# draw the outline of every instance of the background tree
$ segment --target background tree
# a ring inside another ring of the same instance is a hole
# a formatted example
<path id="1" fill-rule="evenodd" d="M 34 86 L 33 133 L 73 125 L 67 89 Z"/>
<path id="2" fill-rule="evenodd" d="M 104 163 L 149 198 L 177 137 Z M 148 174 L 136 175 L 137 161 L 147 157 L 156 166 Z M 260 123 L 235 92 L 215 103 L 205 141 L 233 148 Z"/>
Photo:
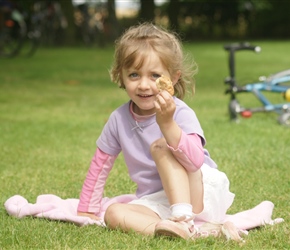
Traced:
<path id="1" fill-rule="evenodd" d="M 121 0 L 109 0 L 105 1 L 97 0 L 85 0 L 93 4 L 97 4 L 105 6 L 106 15 L 104 19 L 104 30 L 105 38 L 110 42 L 116 39 L 124 29 L 141 21 L 146 21 L 161 22 L 169 28 L 176 31 L 188 40 L 225 39 L 252 39 L 277 38 L 281 39 L 290 38 L 290 17 L 289 13 L 290 7 L 290 1 L 282 0 L 179 0 L 169 0 L 162 6 L 155 6 L 154 0 L 133 0 L 140 3 L 140 8 L 137 16 L 120 19 L 116 18 L 116 1 L 123 1 Z M 55 36 L 62 45 L 71 45 L 76 43 L 76 28 L 74 15 L 76 10 L 71 0 L 11 0 L 18 4 L 29 13 L 31 13 L 33 4 L 37 2 L 46 3 L 56 2 L 60 4 L 66 20 L 66 27 L 60 32 L 64 32 L 65 36 L 60 33 Z M 44 31 L 44 36 L 50 32 Z M 64 38 L 63 42 L 58 38 Z"/>
<path id="2" fill-rule="evenodd" d="M 119 24 L 117 19 L 116 14 L 115 0 L 107 0 L 107 7 L 108 15 L 105 22 L 105 32 L 106 36 L 109 41 L 113 41 L 119 36 L 121 32 L 121 28 Z"/>
<path id="3" fill-rule="evenodd" d="M 75 37 L 76 29 L 74 17 L 74 7 L 71 0 L 59 0 L 62 10 L 66 19 L 67 25 L 65 32 L 65 36 L 64 39 L 63 44 L 71 45 L 75 44 Z"/>
<path id="4" fill-rule="evenodd" d="M 180 1 L 178 0 L 170 0 L 167 10 L 168 14 L 169 22 L 169 27 L 177 32 L 179 32 L 179 17 L 180 5 Z"/>
<path id="5" fill-rule="evenodd" d="M 269 0 L 261 2 L 257 0 L 253 1 L 252 14 L 250 21 L 251 23 L 251 28 L 249 31 L 249 36 L 256 38 L 276 38 L 283 39 L 290 38 L 290 1 L 282 0 Z"/>
<path id="6" fill-rule="evenodd" d="M 140 0 L 141 8 L 140 6 L 139 16 L 139 20 L 142 21 L 154 21 L 155 13 L 154 14 L 155 9 L 155 5 L 154 0 Z"/>

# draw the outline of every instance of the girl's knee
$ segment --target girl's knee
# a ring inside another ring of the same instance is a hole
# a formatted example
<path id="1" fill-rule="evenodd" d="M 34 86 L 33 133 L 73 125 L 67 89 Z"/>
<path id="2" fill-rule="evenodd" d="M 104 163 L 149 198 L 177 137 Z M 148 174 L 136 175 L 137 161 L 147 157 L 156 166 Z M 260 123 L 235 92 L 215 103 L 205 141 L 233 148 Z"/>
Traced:
<path id="1" fill-rule="evenodd" d="M 104 220 L 108 228 L 114 229 L 118 227 L 120 223 L 121 207 L 120 207 L 122 204 L 115 203 L 115 204 L 110 205 L 106 210 L 104 217 Z"/>

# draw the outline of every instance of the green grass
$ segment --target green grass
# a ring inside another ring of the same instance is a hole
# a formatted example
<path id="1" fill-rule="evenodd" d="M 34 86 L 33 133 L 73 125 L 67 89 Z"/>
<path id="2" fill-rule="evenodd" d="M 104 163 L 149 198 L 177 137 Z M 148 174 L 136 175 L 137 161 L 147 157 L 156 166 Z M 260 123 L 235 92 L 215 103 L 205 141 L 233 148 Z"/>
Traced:
<path id="1" fill-rule="evenodd" d="M 95 150 L 95 142 L 111 111 L 128 100 L 125 92 L 110 82 L 108 71 L 112 62 L 113 50 L 110 46 L 103 50 L 93 49 L 40 49 L 33 58 L 0 59 L 1 66 L 0 75 L 0 196 L 2 205 L 10 197 L 16 194 L 20 194 L 33 204 L 38 195 L 51 193 L 64 198 L 78 198 L 92 156 Z M 226 52 L 222 48 L 223 43 L 185 44 L 186 51 L 192 52 L 199 66 L 199 74 L 197 75 L 196 94 L 193 98 L 187 97 L 186 101 L 197 113 L 207 138 L 207 147 L 221 170 L 226 172 L 231 182 L 231 189 L 236 195 L 235 201 L 228 213 L 235 213 L 252 207 L 264 200 L 271 200 L 275 205 L 273 217 L 283 217 L 287 222 L 273 227 L 265 227 L 251 231 L 244 246 L 218 239 L 200 239 L 195 242 L 187 242 L 178 239 L 172 240 L 146 237 L 132 233 L 126 234 L 93 226 L 80 227 L 67 223 L 29 218 L 18 219 L 8 216 L 3 206 L 0 207 L 0 249 L 240 249 L 288 249 L 290 243 L 289 214 L 290 192 L 289 166 L 290 158 L 290 130 L 278 124 L 276 114 L 255 114 L 251 119 L 243 119 L 237 124 L 229 122 L 227 114 L 228 96 L 224 95 L 225 87 L 222 80 L 228 75 Z M 280 70 L 289 68 L 289 58 L 286 52 L 290 50 L 290 42 L 258 42 L 263 51 L 257 55 L 251 52 L 239 53 L 237 59 L 237 78 L 243 82 L 255 80 L 261 75 L 268 75 Z M 110 174 L 104 194 L 110 196 L 134 192 L 135 186 L 129 179 L 121 156 Z M 249 94 L 240 97 L 250 105 L 256 104 L 256 100 Z M 283 102 L 282 96 L 274 95 L 275 101 Z"/>

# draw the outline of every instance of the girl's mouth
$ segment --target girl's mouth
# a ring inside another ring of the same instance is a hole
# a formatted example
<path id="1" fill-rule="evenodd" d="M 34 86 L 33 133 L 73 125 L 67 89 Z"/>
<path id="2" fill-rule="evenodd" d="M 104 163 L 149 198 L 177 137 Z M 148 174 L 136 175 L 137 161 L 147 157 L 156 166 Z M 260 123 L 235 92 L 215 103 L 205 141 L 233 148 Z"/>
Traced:
<path id="1" fill-rule="evenodd" d="M 145 98 L 149 98 L 153 96 L 154 95 L 142 95 L 138 94 L 138 97 Z"/>

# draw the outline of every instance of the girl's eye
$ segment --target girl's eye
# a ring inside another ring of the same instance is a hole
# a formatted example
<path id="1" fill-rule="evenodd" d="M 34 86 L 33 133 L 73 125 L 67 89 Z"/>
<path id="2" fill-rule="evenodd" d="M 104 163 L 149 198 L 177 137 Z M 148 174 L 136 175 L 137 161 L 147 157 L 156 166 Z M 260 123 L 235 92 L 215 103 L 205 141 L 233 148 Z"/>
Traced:
<path id="1" fill-rule="evenodd" d="M 138 76 L 138 74 L 136 73 L 133 73 L 129 74 L 129 77 L 132 78 L 137 78 Z"/>
<path id="2" fill-rule="evenodd" d="M 155 79 L 157 79 L 162 76 L 159 74 L 152 74 L 152 77 Z"/>

